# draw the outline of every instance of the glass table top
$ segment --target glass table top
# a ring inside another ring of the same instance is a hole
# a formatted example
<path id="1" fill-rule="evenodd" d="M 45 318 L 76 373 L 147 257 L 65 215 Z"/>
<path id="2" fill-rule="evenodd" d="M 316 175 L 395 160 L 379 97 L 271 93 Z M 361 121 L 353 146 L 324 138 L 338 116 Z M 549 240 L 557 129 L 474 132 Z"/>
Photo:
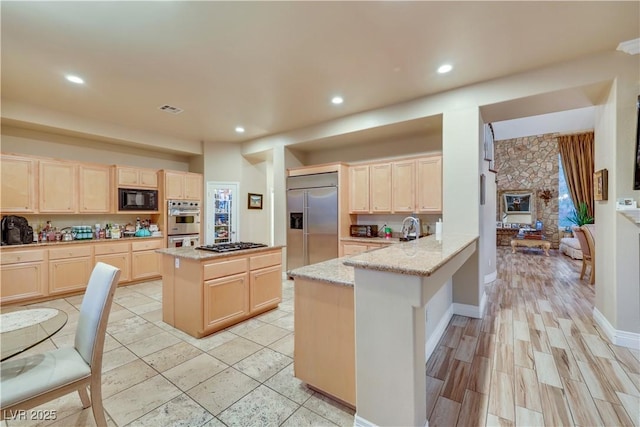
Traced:
<path id="1" fill-rule="evenodd" d="M 68 317 L 66 312 L 55 308 L 33 306 L 29 307 L 25 306 L 8 307 L 0 308 L 0 345 L 1 360 L 5 360 L 22 352 L 34 346 L 50 337 L 57 332 L 66 324 Z"/>

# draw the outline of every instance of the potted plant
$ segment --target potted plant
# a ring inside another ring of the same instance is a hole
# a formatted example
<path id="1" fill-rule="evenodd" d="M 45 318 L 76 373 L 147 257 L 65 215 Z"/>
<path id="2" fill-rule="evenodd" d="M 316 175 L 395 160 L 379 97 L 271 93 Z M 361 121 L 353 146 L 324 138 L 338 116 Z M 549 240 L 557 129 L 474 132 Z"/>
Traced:
<path id="1" fill-rule="evenodd" d="M 583 202 L 579 202 L 578 209 L 574 209 L 572 213 L 565 218 L 565 219 L 579 227 L 586 224 L 591 224 L 594 222 L 594 218 L 588 214 L 588 209 L 587 204 Z"/>

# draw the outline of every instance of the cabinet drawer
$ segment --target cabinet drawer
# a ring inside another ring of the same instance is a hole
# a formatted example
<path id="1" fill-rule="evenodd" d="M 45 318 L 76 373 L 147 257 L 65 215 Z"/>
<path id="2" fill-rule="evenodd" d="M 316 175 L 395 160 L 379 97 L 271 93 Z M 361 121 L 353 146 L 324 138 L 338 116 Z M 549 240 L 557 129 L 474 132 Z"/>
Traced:
<path id="1" fill-rule="evenodd" d="M 138 251 L 155 249 L 159 249 L 162 248 L 162 241 L 160 240 L 155 240 L 151 241 L 132 242 L 131 247 L 133 252 Z"/>
<path id="2" fill-rule="evenodd" d="M 75 247 L 70 245 L 64 248 L 49 249 L 49 260 L 81 257 L 86 257 L 91 256 L 91 247 L 89 246 Z"/>
<path id="3" fill-rule="evenodd" d="M 95 247 L 95 255 L 103 255 L 119 253 L 125 253 L 129 251 L 129 243 L 117 243 L 119 244 L 97 245 Z"/>
<path id="4" fill-rule="evenodd" d="M 270 266 L 281 264 L 281 251 L 265 254 L 257 255 L 250 257 L 250 270 L 253 270 Z"/>
<path id="5" fill-rule="evenodd" d="M 235 259 L 212 263 L 204 265 L 204 280 L 208 280 L 222 277 L 234 274 L 245 273 L 247 270 L 247 258 L 237 258 Z"/>
<path id="6" fill-rule="evenodd" d="M 42 261 L 44 258 L 44 250 L 35 250 L 31 251 L 1 252 L 0 261 L 1 265 L 27 262 Z"/>

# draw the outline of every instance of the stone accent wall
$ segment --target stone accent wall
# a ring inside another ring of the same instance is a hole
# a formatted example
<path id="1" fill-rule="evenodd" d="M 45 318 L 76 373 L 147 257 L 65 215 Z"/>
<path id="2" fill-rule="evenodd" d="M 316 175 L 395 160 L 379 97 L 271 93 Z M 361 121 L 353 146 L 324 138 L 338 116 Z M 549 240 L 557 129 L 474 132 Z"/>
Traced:
<path id="1" fill-rule="evenodd" d="M 530 190 L 534 193 L 535 205 L 535 217 L 532 221 L 543 220 L 544 232 L 547 240 L 551 242 L 552 248 L 558 248 L 559 244 L 558 213 L 558 176 L 559 175 L 557 133 L 550 134 L 536 135 L 512 139 L 495 141 L 494 146 L 495 165 L 497 172 L 497 191 L 506 190 Z M 540 190 L 551 189 L 553 197 L 546 204 L 539 196 Z M 498 204 L 496 212 L 500 215 L 500 201 L 498 195 L 497 200 Z M 499 217 L 495 221 L 502 221 Z"/>

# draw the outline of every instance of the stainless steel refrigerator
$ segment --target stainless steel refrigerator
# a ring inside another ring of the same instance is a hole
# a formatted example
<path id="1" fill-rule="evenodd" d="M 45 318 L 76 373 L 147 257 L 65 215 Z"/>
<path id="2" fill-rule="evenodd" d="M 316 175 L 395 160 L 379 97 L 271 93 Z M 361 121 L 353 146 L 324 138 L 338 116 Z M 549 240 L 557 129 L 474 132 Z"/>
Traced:
<path id="1" fill-rule="evenodd" d="M 287 178 L 287 271 L 306 265 L 317 263 L 338 257 L 338 173 L 328 173 L 298 176 Z"/>

